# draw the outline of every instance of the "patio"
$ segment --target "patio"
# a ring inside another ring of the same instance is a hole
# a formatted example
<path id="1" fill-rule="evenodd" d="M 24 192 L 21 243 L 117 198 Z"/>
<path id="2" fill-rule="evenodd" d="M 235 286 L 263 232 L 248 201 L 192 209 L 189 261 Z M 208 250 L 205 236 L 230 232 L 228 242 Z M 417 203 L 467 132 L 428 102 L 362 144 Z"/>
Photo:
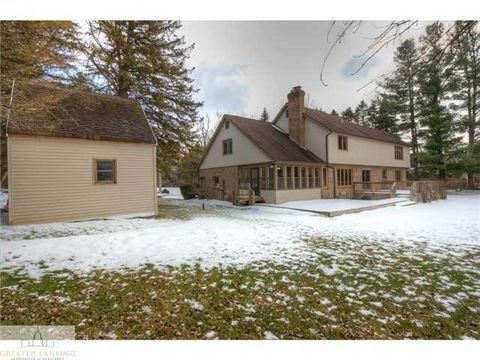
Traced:
<path id="1" fill-rule="evenodd" d="M 401 204 L 401 206 L 411 205 L 415 204 L 405 197 L 396 197 L 378 200 L 337 199 L 322 199 L 287 202 L 279 205 L 271 204 L 259 204 L 256 206 L 262 206 L 282 208 L 315 213 L 330 217 L 376 209 Z"/>

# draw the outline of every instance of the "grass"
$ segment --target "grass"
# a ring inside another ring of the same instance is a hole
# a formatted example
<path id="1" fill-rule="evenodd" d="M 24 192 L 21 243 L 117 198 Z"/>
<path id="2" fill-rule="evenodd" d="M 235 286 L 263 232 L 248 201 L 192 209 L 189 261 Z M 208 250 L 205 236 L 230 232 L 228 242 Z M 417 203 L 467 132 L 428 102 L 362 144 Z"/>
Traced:
<path id="1" fill-rule="evenodd" d="M 357 249 L 357 258 L 345 257 L 343 262 L 324 255 L 320 267 L 311 262 L 282 265 L 267 263 L 256 263 L 243 268 L 214 268 L 207 271 L 198 266 L 160 269 L 148 264 L 139 270 L 119 273 L 98 271 L 80 276 L 67 272 L 55 272 L 37 280 L 24 277 L 20 274 L 1 273 L 1 324 L 21 325 L 44 324 L 75 325 L 78 339 L 198 339 L 208 337 L 217 337 L 223 339 L 262 339 L 267 331 L 282 339 L 362 339 L 407 338 L 438 339 L 470 337 L 480 339 L 480 301 L 478 296 L 476 278 L 479 268 L 469 270 L 452 258 L 439 260 L 431 255 L 411 259 L 407 252 L 399 253 L 383 272 L 377 272 L 386 266 L 384 259 L 378 260 Z M 325 267 L 329 262 L 345 270 L 326 275 Z M 445 309 L 445 299 L 456 299 L 450 310 Z M 440 279 L 449 276 L 448 286 Z M 322 239 L 309 239 L 318 244 Z M 459 270 L 457 265 L 463 266 L 465 270 Z"/>
<path id="2" fill-rule="evenodd" d="M 210 215 L 216 212 L 212 209 L 201 210 L 201 207 L 183 207 L 168 201 L 159 198 L 158 215 L 154 218 L 163 219 L 171 219 L 188 220 L 196 216 L 203 215 Z"/>
<path id="3" fill-rule="evenodd" d="M 306 236 L 301 239 L 303 248 L 299 254 L 286 256 L 285 263 L 257 262 L 244 267 L 217 267 L 206 270 L 199 266 L 163 267 L 146 264 L 141 268 L 118 272 L 96 271 L 81 275 L 65 271 L 49 271 L 47 259 L 37 265 L 46 275 L 39 279 L 28 278 L 21 270 L 0 272 L 0 321 L 2 325 L 75 325 L 78 339 L 195 339 L 210 338 L 231 339 L 263 339 L 268 332 L 281 339 L 439 339 L 480 338 L 480 252 L 478 247 L 459 247 L 452 245 L 432 245 L 425 242 L 393 244 L 364 238 L 334 239 Z M 233 217 L 236 213 L 220 209 L 186 208 L 162 201 L 157 218 L 187 220 L 199 215 Z M 79 233 L 98 231 L 78 228 Z M 49 237 L 57 234 L 27 234 Z"/>

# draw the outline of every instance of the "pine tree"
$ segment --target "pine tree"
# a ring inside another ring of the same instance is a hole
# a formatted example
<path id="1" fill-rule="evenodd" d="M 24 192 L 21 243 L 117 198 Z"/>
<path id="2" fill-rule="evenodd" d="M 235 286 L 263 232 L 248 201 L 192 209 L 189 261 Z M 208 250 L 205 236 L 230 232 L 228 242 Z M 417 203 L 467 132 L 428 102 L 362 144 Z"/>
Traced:
<path id="1" fill-rule="evenodd" d="M 333 115 L 339 116 L 338 115 L 338 114 L 336 110 L 334 109 L 333 108 L 330 114 Z"/>
<path id="2" fill-rule="evenodd" d="M 0 69 L 2 80 L 2 87 L 9 86 L 13 79 L 22 80 L 43 79 L 68 80 L 74 68 L 75 52 L 80 46 L 77 25 L 70 21 L 1 21 L 0 26 L 0 52 L 1 56 Z"/>
<path id="3" fill-rule="evenodd" d="M 378 107 L 377 100 L 373 99 L 368 107 L 366 112 L 365 125 L 369 127 L 375 127 L 378 115 Z"/>
<path id="4" fill-rule="evenodd" d="M 455 82 L 454 99 L 461 103 L 456 108 L 460 113 L 460 129 L 467 132 L 468 139 L 468 143 L 464 150 L 462 160 L 463 169 L 467 172 L 468 184 L 470 188 L 474 188 L 474 173 L 480 173 L 480 158 L 478 155 L 480 151 L 479 136 L 478 104 L 480 95 L 480 32 L 473 27 L 467 26 L 471 22 L 467 21 L 457 21 L 455 24 L 455 36 L 457 36 L 454 49 L 455 73 L 454 84 Z M 460 33 L 466 26 L 468 31 Z"/>
<path id="5" fill-rule="evenodd" d="M 417 157 L 419 150 L 419 137 L 418 139 L 419 123 L 416 94 L 418 91 L 418 82 L 417 78 L 418 66 L 418 56 L 416 47 L 413 39 L 407 39 L 400 44 L 395 53 L 394 60 L 396 68 L 392 76 L 386 80 L 382 87 L 385 89 L 384 97 L 388 98 L 396 115 L 398 124 L 398 129 L 400 133 L 408 133 L 411 141 L 412 156 L 411 158 L 415 173 L 415 178 L 419 180 L 419 173 Z"/>
<path id="6" fill-rule="evenodd" d="M 368 106 L 364 100 L 361 100 L 361 101 L 357 106 L 355 110 L 354 116 L 355 118 L 355 122 L 363 126 L 367 126 L 367 121 L 368 113 L 367 115 Z"/>
<path id="7" fill-rule="evenodd" d="M 423 128 L 420 133 L 424 138 L 424 152 L 419 157 L 420 166 L 425 168 L 429 172 L 437 175 L 441 179 L 446 180 L 447 172 L 455 167 L 459 154 L 460 138 L 456 136 L 453 117 L 445 103 L 448 99 L 448 95 L 452 84 L 451 70 L 449 66 L 450 60 L 448 54 L 444 53 L 441 40 L 444 34 L 443 24 L 437 22 L 426 27 L 426 35 L 421 37 L 421 50 L 426 53 L 426 59 L 421 65 L 419 71 L 419 80 L 421 119 L 421 124 Z"/>
<path id="8" fill-rule="evenodd" d="M 94 21 L 89 23 L 89 43 L 86 48 L 89 73 L 98 91 L 133 99 L 141 103 L 158 141 L 158 149 L 159 169 L 166 171 L 181 158 L 182 154 L 196 141 L 194 127 L 198 121 L 197 110 L 202 105 L 193 98 L 196 91 L 193 87 L 193 81 L 190 76 L 191 70 L 186 67 L 186 62 L 193 47 L 185 44 L 185 39 L 177 34 L 182 25 L 177 21 Z"/>
<path id="9" fill-rule="evenodd" d="M 4 141 L 7 110 L 11 91 L 12 81 L 36 80 L 41 79 L 68 82 L 74 70 L 75 51 L 80 47 L 76 25 L 70 21 L 0 21 L 0 165 L 0 187 L 6 186 L 7 178 L 7 154 L 6 141 Z"/>
<path id="10" fill-rule="evenodd" d="M 260 121 L 261 120 L 265 122 L 267 122 L 269 119 L 269 115 L 267 111 L 266 107 L 264 107 L 262 113 L 260 117 Z"/>
<path id="11" fill-rule="evenodd" d="M 348 107 L 346 110 L 341 113 L 341 116 L 344 121 L 353 122 L 355 122 L 355 117 L 354 113 L 351 108 L 352 107 Z"/>
<path id="12" fill-rule="evenodd" d="M 396 117 L 395 114 L 395 104 L 386 97 L 382 95 L 377 101 L 378 107 L 376 116 L 374 120 L 374 128 L 384 131 L 393 135 L 397 135 L 398 130 Z"/>

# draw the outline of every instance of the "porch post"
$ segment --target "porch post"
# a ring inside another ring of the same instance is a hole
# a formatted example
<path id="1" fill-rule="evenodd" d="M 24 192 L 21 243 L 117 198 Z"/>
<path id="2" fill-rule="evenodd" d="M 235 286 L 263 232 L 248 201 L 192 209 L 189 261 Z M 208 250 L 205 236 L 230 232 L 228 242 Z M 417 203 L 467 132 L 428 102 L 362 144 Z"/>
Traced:
<path id="1" fill-rule="evenodd" d="M 265 189 L 269 190 L 269 167 L 267 166 L 262 169 L 264 169 L 265 179 Z"/>
<path id="2" fill-rule="evenodd" d="M 306 186 L 304 187 L 309 188 L 311 187 L 310 180 L 310 176 L 309 178 L 310 172 L 310 167 L 306 167 L 306 173 L 305 171 L 306 179 L 305 177 L 306 181 Z"/>
<path id="3" fill-rule="evenodd" d="M 273 183 L 274 181 L 273 186 L 273 190 L 278 190 L 278 178 L 277 167 L 275 164 L 273 167 Z"/>
<path id="4" fill-rule="evenodd" d="M 259 182 L 260 184 L 259 183 L 260 190 L 263 189 L 263 167 L 259 167 Z"/>
<path id="5" fill-rule="evenodd" d="M 312 167 L 311 170 L 313 171 L 312 175 L 312 179 L 313 183 L 311 187 L 314 188 L 316 188 L 316 171 L 317 167 Z"/>
<path id="6" fill-rule="evenodd" d="M 303 167 L 299 167 L 299 189 L 302 189 L 303 187 Z"/>
<path id="7" fill-rule="evenodd" d="M 294 189 L 295 189 L 295 167 L 293 166 L 289 167 L 291 168 L 291 188 Z"/>
<path id="8" fill-rule="evenodd" d="M 287 190 L 287 166 L 283 166 L 283 186 L 284 190 Z"/>

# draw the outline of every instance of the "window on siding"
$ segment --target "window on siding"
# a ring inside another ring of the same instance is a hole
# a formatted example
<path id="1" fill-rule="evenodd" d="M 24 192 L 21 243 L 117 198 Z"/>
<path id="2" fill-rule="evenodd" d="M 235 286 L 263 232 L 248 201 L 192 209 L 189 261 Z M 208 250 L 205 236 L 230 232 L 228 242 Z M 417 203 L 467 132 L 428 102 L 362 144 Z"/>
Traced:
<path id="1" fill-rule="evenodd" d="M 338 149 L 341 150 L 348 150 L 348 140 L 347 136 L 338 135 Z"/>
<path id="2" fill-rule="evenodd" d="M 232 154 L 233 150 L 232 143 L 232 139 L 228 139 L 223 141 L 223 155 Z"/>
<path id="3" fill-rule="evenodd" d="M 387 169 L 382 169 L 382 178 L 383 180 L 387 180 L 388 176 L 387 175 Z"/>
<path id="4" fill-rule="evenodd" d="M 403 147 L 401 146 L 395 146 L 394 151 L 395 159 L 398 160 L 403 160 Z"/>
<path id="5" fill-rule="evenodd" d="M 337 169 L 337 184 L 340 186 L 345 186 L 352 185 L 352 170 L 350 169 Z"/>
<path id="6" fill-rule="evenodd" d="M 213 179 L 213 184 L 214 188 L 220 187 L 219 186 L 219 177 L 217 176 L 213 176 L 212 181 Z"/>
<path id="7" fill-rule="evenodd" d="M 230 122 L 228 121 L 230 120 L 226 120 L 225 123 L 225 129 L 229 129 Z"/>
<path id="8" fill-rule="evenodd" d="M 396 169 L 395 174 L 396 181 L 401 181 L 402 179 L 402 175 L 401 170 L 397 170 Z"/>
<path id="9" fill-rule="evenodd" d="M 95 179 L 95 183 L 102 184 L 114 184 L 117 182 L 116 175 L 116 160 L 99 160 L 95 159 L 94 162 Z"/>

